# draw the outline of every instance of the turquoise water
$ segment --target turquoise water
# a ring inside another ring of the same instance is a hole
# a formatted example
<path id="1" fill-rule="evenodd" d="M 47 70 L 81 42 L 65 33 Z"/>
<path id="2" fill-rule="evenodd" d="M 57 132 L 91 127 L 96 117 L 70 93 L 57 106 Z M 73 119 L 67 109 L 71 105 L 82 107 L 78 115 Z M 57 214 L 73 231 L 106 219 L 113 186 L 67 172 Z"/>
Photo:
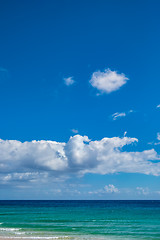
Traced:
<path id="1" fill-rule="evenodd" d="M 160 201 L 0 201 L 0 236 L 21 238 L 50 239 L 83 239 L 112 239 L 110 240 L 119 239 L 160 239 Z"/>

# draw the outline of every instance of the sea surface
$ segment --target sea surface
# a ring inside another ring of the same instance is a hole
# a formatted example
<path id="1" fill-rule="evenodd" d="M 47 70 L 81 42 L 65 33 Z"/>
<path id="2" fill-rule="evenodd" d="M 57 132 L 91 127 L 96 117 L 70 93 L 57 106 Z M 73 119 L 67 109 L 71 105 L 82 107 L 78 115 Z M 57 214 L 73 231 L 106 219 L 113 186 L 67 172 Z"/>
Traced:
<path id="1" fill-rule="evenodd" d="M 96 239 L 103 240 L 138 239 L 149 240 L 160 239 L 160 201 L 0 201 L 0 236 L 24 239 L 55 239 L 92 240 Z"/>

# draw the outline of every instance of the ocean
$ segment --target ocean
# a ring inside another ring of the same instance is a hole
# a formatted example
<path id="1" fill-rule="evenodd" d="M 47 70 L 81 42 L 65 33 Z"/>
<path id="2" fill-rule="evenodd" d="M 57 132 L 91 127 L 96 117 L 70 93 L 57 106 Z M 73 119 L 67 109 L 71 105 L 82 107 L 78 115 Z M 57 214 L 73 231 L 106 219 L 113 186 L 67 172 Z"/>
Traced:
<path id="1" fill-rule="evenodd" d="M 136 239 L 151 240 L 156 239 L 160 239 L 160 201 L 47 201 L 0 201 L 0 236 L 9 238 L 32 239 L 55 239 L 92 240 L 97 239 L 101 240 Z"/>

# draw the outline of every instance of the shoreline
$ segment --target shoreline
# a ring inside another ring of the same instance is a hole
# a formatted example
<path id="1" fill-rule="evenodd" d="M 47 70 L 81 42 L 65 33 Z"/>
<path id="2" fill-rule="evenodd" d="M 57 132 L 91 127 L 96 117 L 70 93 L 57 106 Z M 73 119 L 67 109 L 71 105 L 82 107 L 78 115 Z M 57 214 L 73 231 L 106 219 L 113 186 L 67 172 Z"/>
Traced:
<path id="1" fill-rule="evenodd" d="M 52 240 L 57 239 L 74 239 L 68 236 L 62 236 L 64 237 L 57 236 L 53 237 L 55 236 L 51 237 L 20 237 L 6 236 L 0 236 L 0 240 L 7 240 L 5 239 L 14 240 L 24 240 L 22 239 L 28 240 L 37 239 L 44 240 L 42 239 L 46 240 L 49 239 L 51 240 L 54 239 Z"/>

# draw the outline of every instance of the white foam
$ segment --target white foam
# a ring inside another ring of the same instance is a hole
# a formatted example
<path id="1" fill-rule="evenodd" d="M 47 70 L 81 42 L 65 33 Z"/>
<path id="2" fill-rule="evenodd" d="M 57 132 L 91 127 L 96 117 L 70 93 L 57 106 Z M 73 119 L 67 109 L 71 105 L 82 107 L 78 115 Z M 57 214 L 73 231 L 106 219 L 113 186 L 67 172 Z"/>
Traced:
<path id="1" fill-rule="evenodd" d="M 0 231 L 18 231 L 22 228 L 0 228 Z"/>
<path id="2" fill-rule="evenodd" d="M 16 235 L 24 235 L 26 233 L 24 232 L 15 232 Z"/>

